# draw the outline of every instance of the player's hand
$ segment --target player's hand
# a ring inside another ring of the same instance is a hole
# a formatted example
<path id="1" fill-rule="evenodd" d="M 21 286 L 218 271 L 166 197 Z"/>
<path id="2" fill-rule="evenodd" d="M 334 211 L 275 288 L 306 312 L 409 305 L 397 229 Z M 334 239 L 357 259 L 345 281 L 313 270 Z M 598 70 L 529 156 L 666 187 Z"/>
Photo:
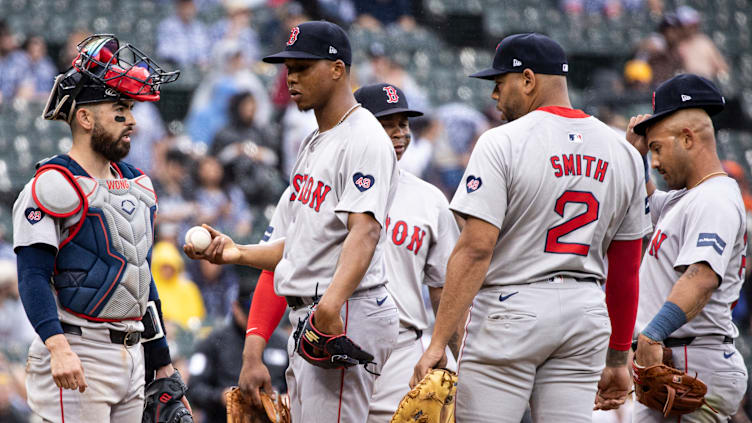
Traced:
<path id="1" fill-rule="evenodd" d="M 647 155 L 649 149 L 644 136 L 636 134 L 634 131 L 634 127 L 645 120 L 653 116 L 649 114 L 642 114 L 635 116 L 631 117 L 626 133 L 626 137 L 627 141 L 635 147 L 642 156 Z"/>
<path id="2" fill-rule="evenodd" d="M 171 376 L 174 374 L 175 370 L 172 364 L 168 363 L 167 365 L 161 367 L 156 371 L 155 376 L 156 379 L 161 378 L 166 378 Z M 187 408 L 191 415 L 193 415 L 191 407 L 186 396 L 184 394 L 181 401 L 186 408 Z"/>
<path id="3" fill-rule="evenodd" d="M 603 371 L 601 378 L 598 384 L 598 389 L 593 410 L 609 410 L 619 408 L 625 401 L 631 389 L 631 379 L 627 365 L 615 367 L 606 366 Z"/>
<path id="4" fill-rule="evenodd" d="M 663 364 L 663 349 L 661 344 L 648 338 L 641 333 L 638 338 L 638 344 L 633 361 L 639 366 L 646 367 Z"/>
<path id="5" fill-rule="evenodd" d="M 55 383 L 59 388 L 77 390 L 83 393 L 88 386 L 85 379 L 83 366 L 77 354 L 73 352 L 65 336 L 61 334 L 57 334 L 48 338 L 45 343 L 50 352 L 50 363 L 52 376 Z"/>
<path id="6" fill-rule="evenodd" d="M 424 352 L 419 361 L 414 368 L 414 372 L 410 380 L 410 388 L 415 387 L 425 376 L 431 369 L 445 367 L 447 362 L 447 359 L 445 353 L 446 347 L 440 347 L 431 344 Z"/>
<path id="7" fill-rule="evenodd" d="M 232 264 L 239 260 L 241 253 L 237 246 L 231 238 L 208 225 L 204 224 L 201 226 L 208 230 L 212 238 L 210 245 L 202 252 L 196 251 L 190 243 L 183 246 L 184 251 L 188 257 L 195 260 L 204 259 L 215 264 Z"/>
<path id="8" fill-rule="evenodd" d="M 267 367 L 263 363 L 260 358 L 248 359 L 244 358 L 238 381 L 238 386 L 245 394 L 249 395 L 253 404 L 257 407 L 263 408 L 260 397 L 260 391 L 263 391 L 270 395 L 273 393 L 270 374 Z"/>
<path id="9" fill-rule="evenodd" d="M 328 335 L 336 335 L 344 333 L 344 323 L 340 315 L 341 307 L 330 306 L 322 302 L 317 305 L 313 318 L 313 324 L 316 329 Z"/>

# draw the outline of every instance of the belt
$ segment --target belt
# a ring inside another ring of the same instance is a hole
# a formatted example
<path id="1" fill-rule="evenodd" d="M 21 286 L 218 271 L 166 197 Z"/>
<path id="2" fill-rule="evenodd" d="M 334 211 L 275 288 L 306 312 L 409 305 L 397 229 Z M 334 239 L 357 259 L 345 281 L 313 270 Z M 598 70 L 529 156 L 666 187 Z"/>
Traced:
<path id="1" fill-rule="evenodd" d="M 322 296 L 284 296 L 288 306 L 295 310 L 303 307 L 312 305 L 317 304 L 321 297 Z M 351 299 L 360 297 L 359 296 L 373 292 L 377 292 L 384 288 L 384 285 L 379 285 L 374 287 L 357 290 L 351 295 Z"/>
<path id="2" fill-rule="evenodd" d="M 685 346 L 692 344 L 696 339 L 699 345 L 700 341 L 704 344 L 733 344 L 735 339 L 729 336 L 719 335 L 709 335 L 707 336 L 690 337 L 680 338 L 666 338 L 663 342 L 665 346 L 669 348 Z M 714 341 L 721 341 L 719 342 L 712 342 Z M 704 342 L 709 341 L 711 342 Z"/>
<path id="3" fill-rule="evenodd" d="M 141 332 L 130 332 L 118 331 L 113 329 L 109 329 L 109 338 L 112 343 L 123 345 L 130 347 L 139 343 L 141 338 Z M 83 329 L 79 326 L 61 322 L 63 332 L 70 334 L 81 336 L 83 335 Z"/>

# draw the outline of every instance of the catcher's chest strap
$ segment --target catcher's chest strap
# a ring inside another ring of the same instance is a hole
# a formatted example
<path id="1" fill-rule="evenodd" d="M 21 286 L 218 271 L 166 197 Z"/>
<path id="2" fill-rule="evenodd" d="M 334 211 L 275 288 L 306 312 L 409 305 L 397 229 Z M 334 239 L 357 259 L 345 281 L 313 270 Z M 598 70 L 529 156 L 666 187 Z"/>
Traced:
<path id="1" fill-rule="evenodd" d="M 709 335 L 707 336 L 690 337 L 680 338 L 666 338 L 663 342 L 666 347 L 671 348 L 690 345 L 690 344 L 695 346 L 704 345 L 733 344 L 735 339 L 733 337 L 721 335 Z"/>

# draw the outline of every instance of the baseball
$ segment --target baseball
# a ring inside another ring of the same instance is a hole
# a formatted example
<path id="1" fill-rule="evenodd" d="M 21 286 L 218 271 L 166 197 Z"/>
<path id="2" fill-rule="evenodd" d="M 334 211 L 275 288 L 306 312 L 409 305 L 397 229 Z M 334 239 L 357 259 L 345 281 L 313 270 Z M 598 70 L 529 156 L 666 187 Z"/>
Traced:
<path id="1" fill-rule="evenodd" d="M 194 226 L 188 230 L 185 236 L 185 243 L 193 245 L 195 251 L 199 252 L 203 252 L 209 245 L 212 239 L 209 231 L 204 228 L 200 226 Z"/>

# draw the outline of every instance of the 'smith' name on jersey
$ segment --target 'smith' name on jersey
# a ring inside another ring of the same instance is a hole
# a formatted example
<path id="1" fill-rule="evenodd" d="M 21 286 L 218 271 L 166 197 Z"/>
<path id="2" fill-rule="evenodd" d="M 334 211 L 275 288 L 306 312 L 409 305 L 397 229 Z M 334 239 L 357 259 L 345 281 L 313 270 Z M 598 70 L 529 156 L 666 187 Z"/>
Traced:
<path id="1" fill-rule="evenodd" d="M 410 225 L 402 220 L 398 220 L 392 228 L 391 225 L 391 218 L 387 216 L 386 223 L 386 228 L 385 228 L 388 239 L 397 246 L 401 246 L 403 245 L 410 251 L 417 255 L 422 246 L 426 231 L 417 225 L 413 225 L 409 243 L 406 243 L 410 230 Z"/>
<path id="2" fill-rule="evenodd" d="M 313 177 L 308 175 L 296 174 L 293 178 L 292 182 L 294 191 L 290 197 L 290 201 L 298 201 L 305 205 L 307 204 L 318 213 L 321 206 L 326 199 L 332 188 L 321 181 L 315 181 Z"/>
<path id="3" fill-rule="evenodd" d="M 565 176 L 579 176 L 583 175 L 587 177 L 591 177 L 599 182 L 603 182 L 609 165 L 607 161 L 601 159 L 594 156 L 577 154 L 562 154 L 550 157 L 550 162 L 554 171 L 554 176 L 558 178 Z"/>

